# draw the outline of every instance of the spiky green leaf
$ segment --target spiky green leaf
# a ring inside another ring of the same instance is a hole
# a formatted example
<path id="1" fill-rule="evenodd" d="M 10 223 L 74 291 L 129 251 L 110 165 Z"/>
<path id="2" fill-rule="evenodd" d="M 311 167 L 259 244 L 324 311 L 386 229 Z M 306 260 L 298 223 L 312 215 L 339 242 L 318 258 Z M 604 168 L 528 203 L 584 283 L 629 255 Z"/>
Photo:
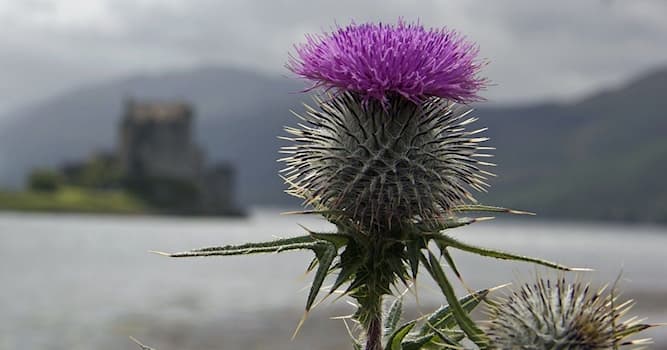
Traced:
<path id="1" fill-rule="evenodd" d="M 307 300 L 306 307 L 306 311 L 310 310 L 322 285 L 337 254 L 337 251 L 335 245 L 328 243 L 321 243 L 316 247 L 314 248 L 318 261 L 318 267 L 314 278 L 311 287 Z"/>
<path id="2" fill-rule="evenodd" d="M 488 342 L 482 330 L 477 327 L 460 303 L 456 296 L 453 288 L 449 282 L 436 256 L 430 251 L 428 260 L 422 253 L 420 259 L 425 267 L 439 286 L 446 298 L 459 327 L 463 330 L 470 339 L 481 348 L 486 348 Z"/>
<path id="3" fill-rule="evenodd" d="M 192 257 L 215 256 L 244 255 L 248 254 L 273 253 L 294 250 L 312 249 L 317 245 L 317 241 L 312 236 L 300 236 L 295 237 L 265 242 L 241 244 L 242 245 L 230 245 L 215 247 L 210 247 L 197 249 L 185 252 L 174 253 L 154 252 L 159 254 L 171 257 Z"/>
<path id="4" fill-rule="evenodd" d="M 387 341 L 386 350 L 401 350 L 401 344 L 405 338 L 416 324 L 415 320 L 409 322 L 402 325 L 391 334 Z"/>
<path id="5" fill-rule="evenodd" d="M 444 305 L 429 316 L 419 330 L 419 334 L 424 335 L 430 332 L 434 329 L 448 329 L 453 328 L 456 324 L 451 305 Z M 491 289 L 483 289 L 459 299 L 459 303 L 465 312 L 470 313 L 484 300 Z"/>
<path id="6" fill-rule="evenodd" d="M 458 279 L 462 281 L 462 276 L 457 267 L 453 259 L 447 250 L 445 246 L 441 250 L 441 254 L 443 255 L 452 271 L 454 272 Z"/>
<path id="7" fill-rule="evenodd" d="M 587 270 L 585 269 L 575 269 L 549 261 L 531 257 L 514 254 L 501 251 L 484 248 L 466 244 L 445 235 L 434 235 L 433 239 L 437 241 L 442 245 L 451 247 L 478 255 L 499 259 L 517 261 L 530 262 L 556 269 L 567 271 L 578 270 Z"/>
<path id="8" fill-rule="evenodd" d="M 432 339 L 431 337 L 432 342 L 435 342 L 434 338 L 436 337 L 445 345 L 441 348 L 454 349 L 461 349 L 465 348 L 459 343 L 465 336 L 459 333 L 454 333 L 452 332 L 434 328 L 432 331 Z"/>
<path id="9" fill-rule="evenodd" d="M 310 235 L 317 240 L 322 240 L 327 241 L 333 244 L 338 248 L 340 248 L 348 244 L 350 237 L 342 234 L 334 233 L 325 233 L 309 232 Z"/>
<path id="10" fill-rule="evenodd" d="M 479 221 L 483 221 L 493 219 L 489 217 L 474 218 L 466 217 L 452 217 L 443 220 L 437 223 L 432 223 L 417 225 L 417 230 L 424 232 L 438 232 L 450 229 L 452 229 L 472 224 Z"/>
<path id="11" fill-rule="evenodd" d="M 384 337 L 387 337 L 395 331 L 402 314 L 402 298 L 397 298 L 392 304 L 387 315 L 384 325 L 384 331 L 383 333 Z"/>
<path id="12" fill-rule="evenodd" d="M 487 212 L 506 213 L 518 215 L 536 215 L 530 212 L 501 207 L 496 206 L 480 205 L 460 205 L 452 208 L 452 211 L 459 212 Z"/>
<path id="13" fill-rule="evenodd" d="M 425 344 L 429 343 L 433 337 L 433 335 L 427 335 L 429 336 L 424 336 L 412 339 L 408 339 L 403 341 L 401 344 L 401 350 L 419 350 L 423 348 Z"/>

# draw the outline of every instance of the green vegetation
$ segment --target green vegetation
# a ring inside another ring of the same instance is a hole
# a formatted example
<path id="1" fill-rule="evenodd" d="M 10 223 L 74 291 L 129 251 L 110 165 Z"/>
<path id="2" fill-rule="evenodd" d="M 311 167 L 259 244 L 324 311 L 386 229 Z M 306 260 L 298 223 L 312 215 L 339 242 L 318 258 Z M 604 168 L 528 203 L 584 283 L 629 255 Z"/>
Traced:
<path id="1" fill-rule="evenodd" d="M 164 177 L 157 177 L 153 176 L 142 178 L 128 178 L 123 180 L 123 186 L 132 194 L 143 199 L 145 203 L 163 212 L 182 213 L 184 214 L 197 212 L 198 200 L 200 197 L 200 189 L 193 181 Z"/>
<path id="2" fill-rule="evenodd" d="M 88 188 L 106 189 L 119 187 L 122 181 L 122 172 L 116 158 L 113 156 L 101 154 L 102 155 L 94 155 L 84 162 L 79 164 L 71 165 L 68 169 L 64 169 L 67 175 L 67 183 L 73 185 Z"/>
<path id="3" fill-rule="evenodd" d="M 23 192 L 16 192 L 0 191 L 0 210 L 35 211 L 68 212 L 107 213 L 123 214 L 148 213 L 150 209 L 143 201 L 125 191 L 117 190 L 101 190 L 87 189 L 69 186 L 64 186 L 50 191 L 41 191 L 31 190 Z"/>
<path id="4" fill-rule="evenodd" d="M 58 170 L 38 168 L 32 171 L 27 179 L 27 189 L 23 191 L 0 191 L 0 210 L 93 213 L 128 214 L 153 213 L 196 213 L 196 202 L 199 193 L 196 184 L 183 180 L 155 177 L 135 179 L 124 178 L 114 155 L 97 154 L 82 162 L 65 164 Z"/>
<path id="5" fill-rule="evenodd" d="M 39 169 L 34 171 L 29 175 L 28 182 L 28 187 L 32 190 L 38 192 L 53 192 L 57 191 L 62 184 L 63 180 L 61 175 L 55 172 L 50 170 Z"/>
<path id="6" fill-rule="evenodd" d="M 96 154 L 82 162 L 65 164 L 57 170 L 42 168 L 34 169 L 27 178 L 27 189 L 23 191 L 0 191 L 0 210 L 62 212 L 101 213 L 120 214 L 161 213 L 196 214 L 198 209 L 199 187 L 192 181 L 160 177 L 130 178 L 124 177 L 115 156 L 106 154 Z"/>

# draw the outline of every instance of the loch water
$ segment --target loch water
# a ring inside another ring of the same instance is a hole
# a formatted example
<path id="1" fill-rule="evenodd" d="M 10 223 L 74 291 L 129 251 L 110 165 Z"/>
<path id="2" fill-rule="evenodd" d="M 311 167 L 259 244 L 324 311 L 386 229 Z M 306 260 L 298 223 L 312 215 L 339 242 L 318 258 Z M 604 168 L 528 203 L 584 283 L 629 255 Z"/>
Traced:
<path id="1" fill-rule="evenodd" d="M 328 319 L 353 311 L 343 300 L 333 303 L 326 301 L 315 309 L 296 338 L 291 340 L 292 333 L 301 316 L 311 275 L 305 276 L 304 271 L 312 256 L 308 252 L 215 258 L 172 259 L 148 252 L 152 250 L 171 252 L 216 245 L 240 243 L 304 234 L 300 224 L 313 230 L 332 230 L 328 223 L 316 217 L 280 215 L 277 209 L 256 209 L 246 218 L 135 217 L 0 213 L 0 350 L 77 349 L 139 349 L 128 337 L 132 336 L 160 350 L 239 349 L 350 349 L 343 321 Z M 489 221 L 450 231 L 452 235 L 465 242 L 553 260 L 566 265 L 596 269 L 577 277 L 598 284 L 612 282 L 622 273 L 619 287 L 624 297 L 637 300 L 633 313 L 648 318 L 647 322 L 667 322 L 667 227 L 646 225 L 550 222 L 522 216 L 506 221 Z M 560 274 L 530 264 L 501 261 L 453 252 L 467 287 L 475 289 L 532 279 L 536 273 L 555 277 Z M 417 313 L 424 313 L 444 302 L 436 287 L 426 279 L 418 282 L 417 297 L 407 294 L 408 305 Z M 655 338 L 654 349 L 667 349 L 667 328 L 650 329 L 645 335 Z"/>

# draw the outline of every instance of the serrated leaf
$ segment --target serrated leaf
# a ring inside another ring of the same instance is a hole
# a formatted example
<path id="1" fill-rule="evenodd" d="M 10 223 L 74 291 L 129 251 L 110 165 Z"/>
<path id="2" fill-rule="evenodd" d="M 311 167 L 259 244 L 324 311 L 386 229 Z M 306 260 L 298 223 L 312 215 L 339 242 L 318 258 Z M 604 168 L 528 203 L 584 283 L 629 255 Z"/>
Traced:
<path id="1" fill-rule="evenodd" d="M 451 217 L 453 218 L 448 218 L 437 224 L 431 224 L 425 225 L 419 229 L 423 232 L 439 232 L 444 230 L 456 228 L 464 226 L 469 225 L 476 222 L 491 219 L 487 217 L 480 218 L 460 217 Z"/>
<path id="2" fill-rule="evenodd" d="M 459 342 L 465 337 L 461 334 L 454 334 L 454 337 L 445 331 L 438 329 L 433 329 L 432 331 L 434 335 L 438 337 L 446 346 L 446 348 L 459 349 L 465 349 Z"/>
<path id="3" fill-rule="evenodd" d="M 501 207 L 496 206 L 480 205 L 460 205 L 452 208 L 452 211 L 463 212 L 489 212 L 506 213 L 518 215 L 536 215 L 530 212 Z"/>
<path id="4" fill-rule="evenodd" d="M 383 336 L 387 337 L 395 331 L 402 314 L 402 298 L 397 298 L 392 304 L 387 315 L 385 322 Z"/>
<path id="5" fill-rule="evenodd" d="M 416 322 L 414 320 L 400 326 L 388 339 L 386 347 L 387 350 L 401 350 L 401 344 L 404 339 L 409 333 L 411 329 L 415 326 Z"/>
<path id="6" fill-rule="evenodd" d="M 318 267 L 314 278 L 311 287 L 307 300 L 306 307 L 306 312 L 310 310 L 321 287 L 337 254 L 336 247 L 332 244 L 328 243 L 324 244 L 320 244 L 314 249 L 318 260 Z"/>
<path id="7" fill-rule="evenodd" d="M 419 334 L 425 334 L 432 331 L 434 329 L 448 329 L 453 327 L 456 323 L 456 322 L 453 316 L 451 305 L 445 305 L 437 310 L 428 317 L 424 324 L 420 327 Z M 491 289 L 483 289 L 459 299 L 459 303 L 466 313 L 471 313 L 488 294 Z"/>
<path id="8" fill-rule="evenodd" d="M 458 279 L 462 281 L 462 276 L 459 271 L 453 259 L 445 247 L 441 248 L 441 253 L 445 258 L 449 266 L 455 274 L 456 275 Z"/>
<path id="9" fill-rule="evenodd" d="M 322 240 L 327 241 L 333 244 L 338 248 L 340 248 L 348 244 L 350 237 L 342 234 L 334 233 L 323 233 L 309 232 L 310 236 L 318 240 Z"/>
<path id="10" fill-rule="evenodd" d="M 439 286 L 451 307 L 452 313 L 459 327 L 465 332 L 469 339 L 481 348 L 485 348 L 488 342 L 483 332 L 477 327 L 468 314 L 459 302 L 456 296 L 453 288 L 449 282 L 436 257 L 430 250 L 428 260 L 422 253 L 420 259 L 433 278 Z"/>
<path id="11" fill-rule="evenodd" d="M 567 271 L 578 270 L 586 270 L 584 269 L 575 269 L 549 261 L 536 258 L 509 253 L 475 246 L 463 243 L 445 235 L 438 235 L 434 237 L 434 239 L 444 245 L 479 255 L 499 259 L 517 261 L 530 262 L 556 269 Z"/>
<path id="12" fill-rule="evenodd" d="M 424 345 L 430 342 L 433 337 L 433 335 L 426 335 L 428 336 L 423 336 L 418 338 L 406 340 L 401 343 L 401 349 L 404 350 L 418 350 L 422 349 Z"/>
<path id="13" fill-rule="evenodd" d="M 447 337 L 455 342 L 459 342 L 463 340 L 466 336 L 464 332 L 460 330 L 456 329 L 438 329 L 438 331 L 447 336 Z"/>
<path id="14" fill-rule="evenodd" d="M 265 242 L 253 243 L 248 243 L 240 245 L 229 245 L 225 246 L 201 248 L 185 252 L 175 253 L 154 252 L 159 254 L 171 257 L 192 257 L 215 256 L 243 255 L 248 254 L 271 253 L 293 250 L 313 249 L 317 243 L 313 237 L 309 236 L 294 237 Z"/>

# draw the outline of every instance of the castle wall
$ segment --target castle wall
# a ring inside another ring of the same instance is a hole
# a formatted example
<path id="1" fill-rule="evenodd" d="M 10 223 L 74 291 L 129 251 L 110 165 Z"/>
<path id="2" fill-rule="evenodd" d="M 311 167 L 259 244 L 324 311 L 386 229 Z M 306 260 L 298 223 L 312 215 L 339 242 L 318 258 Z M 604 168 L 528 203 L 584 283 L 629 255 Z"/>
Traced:
<path id="1" fill-rule="evenodd" d="M 189 108 L 180 115 L 174 115 L 167 118 L 145 117 L 135 114 L 133 108 L 128 108 L 121 130 L 120 156 L 123 170 L 129 177 L 165 177 L 196 180 L 201 176 L 202 161 L 201 152 L 191 139 L 191 124 L 192 116 Z"/>
<path id="2" fill-rule="evenodd" d="M 207 214 L 211 215 L 236 214 L 241 213 L 233 204 L 233 167 L 221 164 L 209 169 L 204 169 L 204 158 L 203 153 L 192 139 L 192 127 L 193 113 L 188 105 L 180 103 L 138 103 L 127 101 L 125 113 L 120 129 L 118 156 L 123 173 L 129 185 L 158 207 L 178 213 Z"/>
<path id="3" fill-rule="evenodd" d="M 202 209 L 205 213 L 210 214 L 230 213 L 238 209 L 232 206 L 234 202 L 232 190 L 234 186 L 234 172 L 232 167 L 226 164 L 218 164 L 214 167 L 206 170 L 203 178 L 203 182 L 205 190 L 202 194 Z"/>

